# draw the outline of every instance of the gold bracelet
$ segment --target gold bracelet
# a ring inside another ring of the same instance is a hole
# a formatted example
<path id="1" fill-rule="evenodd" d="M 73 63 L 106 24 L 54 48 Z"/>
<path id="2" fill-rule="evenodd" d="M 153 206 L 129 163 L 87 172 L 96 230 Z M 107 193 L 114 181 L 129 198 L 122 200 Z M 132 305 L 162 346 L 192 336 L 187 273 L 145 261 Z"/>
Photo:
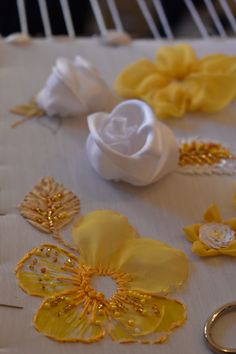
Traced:
<path id="1" fill-rule="evenodd" d="M 204 337 L 210 349 L 216 353 L 225 353 L 236 354 L 236 348 L 229 348 L 223 347 L 216 343 L 213 337 L 212 333 L 212 329 L 215 323 L 224 315 L 229 312 L 236 311 L 236 301 L 234 302 L 228 303 L 224 305 L 215 311 L 208 319 L 205 324 L 204 329 Z"/>

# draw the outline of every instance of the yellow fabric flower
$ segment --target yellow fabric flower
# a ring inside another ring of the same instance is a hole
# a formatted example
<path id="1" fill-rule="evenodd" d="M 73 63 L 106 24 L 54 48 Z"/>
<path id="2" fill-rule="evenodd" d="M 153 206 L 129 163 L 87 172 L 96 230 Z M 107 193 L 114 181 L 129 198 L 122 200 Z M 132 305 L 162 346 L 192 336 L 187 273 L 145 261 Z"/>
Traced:
<path id="1" fill-rule="evenodd" d="M 122 343 L 128 342 L 155 343 L 163 342 L 171 331 L 184 323 L 186 317 L 184 305 L 178 301 L 170 299 L 164 296 L 176 287 L 178 287 L 186 280 L 188 271 L 188 262 L 184 253 L 160 242 L 145 238 L 139 238 L 137 233 L 124 216 L 112 211 L 95 211 L 80 218 L 73 230 L 73 238 L 80 251 L 80 258 L 54 245 L 43 245 L 30 251 L 19 263 L 16 271 L 16 275 L 23 290 L 29 294 L 45 298 L 34 319 L 35 328 L 47 336 L 58 341 L 91 343 L 100 340 L 107 333 L 116 341 Z M 111 296 L 107 297 L 93 286 L 94 277 L 111 277 L 117 288 Z"/>
<path id="2" fill-rule="evenodd" d="M 116 79 L 114 86 L 118 95 L 127 99 L 132 98 L 138 98 L 147 102 L 154 110 L 158 117 L 162 118 L 173 117 L 181 117 L 187 112 L 194 112 L 198 111 L 211 113 L 221 110 L 235 98 L 236 94 L 236 56 L 227 56 L 222 54 L 205 56 L 201 60 L 197 57 L 192 47 L 186 44 L 179 44 L 181 45 L 161 47 L 157 52 L 156 61 L 153 62 L 147 59 L 143 59 L 129 65 L 123 69 Z"/>
<path id="3" fill-rule="evenodd" d="M 200 256 L 213 256 L 224 255 L 236 257 L 236 218 L 231 219 L 223 221 L 216 205 L 211 205 L 207 210 L 204 215 L 204 224 L 194 224 L 190 226 L 185 227 L 184 231 L 188 240 L 193 243 L 192 248 L 192 252 Z"/>

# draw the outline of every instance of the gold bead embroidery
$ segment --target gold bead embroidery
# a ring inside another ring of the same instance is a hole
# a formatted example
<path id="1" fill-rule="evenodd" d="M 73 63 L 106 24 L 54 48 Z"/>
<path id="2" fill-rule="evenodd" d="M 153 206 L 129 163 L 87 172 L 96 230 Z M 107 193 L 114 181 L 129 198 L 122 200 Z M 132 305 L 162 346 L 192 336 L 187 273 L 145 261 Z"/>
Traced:
<path id="1" fill-rule="evenodd" d="M 45 177 L 34 187 L 32 191 L 25 196 L 24 200 L 19 207 L 21 215 L 26 218 L 27 221 L 40 230 L 53 235 L 56 239 L 67 247 L 74 250 L 72 246 L 67 244 L 60 236 L 59 231 L 62 227 L 69 223 L 75 214 L 79 213 L 80 209 L 80 200 L 70 191 L 63 186 L 59 184 L 51 177 Z M 50 249 L 47 249 L 46 255 L 50 256 Z"/>
<path id="2" fill-rule="evenodd" d="M 219 163 L 225 160 L 232 160 L 236 158 L 230 151 L 230 150 L 219 143 L 198 141 L 194 140 L 192 141 L 183 143 L 179 149 L 179 165 L 183 167 L 184 166 L 199 165 L 201 166 L 206 165 L 214 165 Z"/>

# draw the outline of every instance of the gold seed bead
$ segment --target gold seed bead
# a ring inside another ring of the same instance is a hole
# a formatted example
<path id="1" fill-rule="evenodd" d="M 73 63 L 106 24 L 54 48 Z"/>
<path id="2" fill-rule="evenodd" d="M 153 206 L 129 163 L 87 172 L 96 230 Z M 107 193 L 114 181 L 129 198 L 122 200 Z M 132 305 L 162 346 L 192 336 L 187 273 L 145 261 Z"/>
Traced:
<path id="1" fill-rule="evenodd" d="M 41 250 L 39 249 L 37 249 L 35 253 L 37 256 L 41 256 Z"/>
<path id="2" fill-rule="evenodd" d="M 128 325 L 132 327 L 133 325 L 134 327 L 134 320 L 130 320 L 132 319 L 128 320 Z"/>
<path id="3" fill-rule="evenodd" d="M 120 312 L 116 311 L 115 310 L 114 317 L 119 317 L 120 316 Z"/>
<path id="4" fill-rule="evenodd" d="M 49 309 L 51 308 L 51 304 L 47 302 L 44 304 L 44 308 L 48 310 Z"/>
<path id="5" fill-rule="evenodd" d="M 142 312 L 143 315 L 145 315 L 149 312 L 145 309 L 143 309 Z"/>
<path id="6" fill-rule="evenodd" d="M 141 304 L 145 304 L 146 303 L 146 299 L 144 298 L 143 298 L 140 300 Z"/>
<path id="7" fill-rule="evenodd" d="M 104 315 L 104 310 L 103 309 L 99 309 L 98 312 L 99 315 Z"/>

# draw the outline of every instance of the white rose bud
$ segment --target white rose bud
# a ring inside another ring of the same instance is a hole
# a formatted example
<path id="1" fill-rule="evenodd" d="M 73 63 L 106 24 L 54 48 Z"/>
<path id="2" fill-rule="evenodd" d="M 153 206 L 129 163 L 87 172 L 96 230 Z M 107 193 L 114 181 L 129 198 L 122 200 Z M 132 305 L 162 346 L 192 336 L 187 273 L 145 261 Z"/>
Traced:
<path id="1" fill-rule="evenodd" d="M 107 111 L 117 103 L 115 96 L 101 77 L 98 72 L 93 66 L 80 56 L 77 56 L 73 62 L 64 58 L 57 59 L 56 64 L 53 68 L 45 86 L 37 96 L 37 104 L 50 116 L 58 115 L 59 116 L 75 116 L 95 112 L 101 110 Z"/>
<path id="2" fill-rule="evenodd" d="M 108 180 L 123 181 L 139 186 L 144 186 L 155 182 L 167 174 L 175 170 L 178 162 L 178 145 L 175 136 L 169 128 L 158 120 L 149 106 L 144 102 L 137 100 L 130 100 L 119 104 L 110 114 L 104 113 L 96 113 L 88 116 L 88 124 L 90 132 L 87 142 L 87 153 L 90 162 L 99 175 Z"/>

